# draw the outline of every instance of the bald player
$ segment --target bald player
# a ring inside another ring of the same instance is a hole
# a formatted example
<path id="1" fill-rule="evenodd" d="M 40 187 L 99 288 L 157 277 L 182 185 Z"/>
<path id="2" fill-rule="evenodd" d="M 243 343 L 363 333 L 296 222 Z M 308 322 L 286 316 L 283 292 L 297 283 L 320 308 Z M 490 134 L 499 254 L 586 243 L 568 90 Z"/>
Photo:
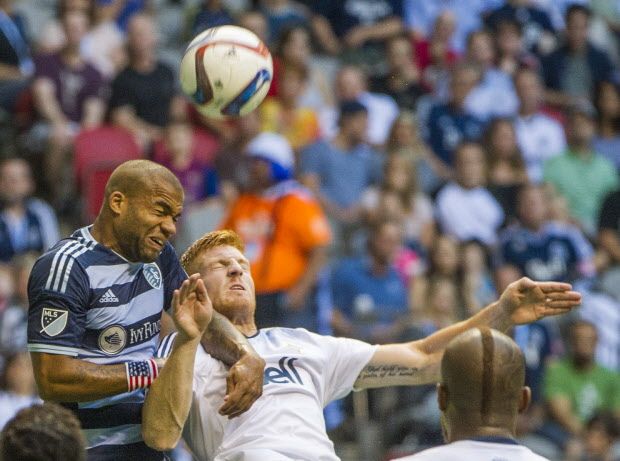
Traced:
<path id="1" fill-rule="evenodd" d="M 518 414 L 526 410 L 530 402 L 531 392 L 525 384 L 525 366 L 523 354 L 514 341 L 501 332 L 487 328 L 476 328 L 465 332 L 456 337 L 448 344 L 441 362 L 441 382 L 438 386 L 438 404 L 442 413 L 441 424 L 448 444 L 400 459 L 410 461 L 444 461 L 457 459 L 463 461 L 546 461 L 516 441 L 516 427 Z"/>
<path id="2" fill-rule="evenodd" d="M 162 460 L 165 456 L 147 447 L 141 438 L 141 412 L 146 390 L 157 376 L 162 363 L 152 359 L 158 342 L 163 309 L 169 309 L 173 293 L 187 277 L 169 241 L 176 233 L 176 222 L 182 210 L 184 194 L 178 179 L 167 169 L 150 161 L 140 160 L 123 163 L 113 172 L 106 186 L 104 202 L 94 224 L 77 230 L 68 238 L 60 241 L 36 262 L 29 281 L 28 345 L 40 394 L 44 400 L 60 402 L 75 412 L 81 423 L 87 443 L 89 460 Z M 222 316 L 215 313 L 203 337 L 203 345 L 231 365 L 230 375 L 236 386 L 228 388 L 226 402 L 219 409 L 222 415 L 236 415 L 246 410 L 261 393 L 264 362 L 255 353 L 245 338 Z"/>

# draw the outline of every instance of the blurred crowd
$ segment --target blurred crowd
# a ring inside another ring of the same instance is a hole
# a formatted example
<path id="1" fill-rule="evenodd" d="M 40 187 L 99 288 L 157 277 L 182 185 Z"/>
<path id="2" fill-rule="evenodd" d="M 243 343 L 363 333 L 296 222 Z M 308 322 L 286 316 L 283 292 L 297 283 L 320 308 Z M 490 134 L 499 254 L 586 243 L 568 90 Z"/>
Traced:
<path id="1" fill-rule="evenodd" d="M 0 427 L 19 409 L 39 401 L 25 346 L 28 272 L 39 255 L 74 228 L 91 222 L 100 207 L 104 184 L 115 165 L 132 158 L 149 158 L 168 166 L 180 179 L 186 191 L 185 208 L 174 244 L 179 253 L 204 232 L 220 227 L 235 229 L 244 239 L 256 283 L 258 326 L 283 325 L 381 343 L 416 339 L 465 318 L 496 299 L 505 286 L 521 277 L 569 282 L 583 293 L 583 306 L 573 315 L 518 327 L 511 333 L 525 354 L 534 403 L 519 422 L 521 441 L 549 459 L 580 461 L 620 460 L 620 3 L 613 0 L 43 0 L 0 1 Z M 269 96 L 256 111 L 240 119 L 223 121 L 202 118 L 181 94 L 176 70 L 186 44 L 205 28 L 233 23 L 252 30 L 270 47 L 275 63 Z M 326 409 L 326 420 L 342 456 L 357 449 L 354 459 L 388 459 L 442 442 L 434 386 L 360 393 Z"/>

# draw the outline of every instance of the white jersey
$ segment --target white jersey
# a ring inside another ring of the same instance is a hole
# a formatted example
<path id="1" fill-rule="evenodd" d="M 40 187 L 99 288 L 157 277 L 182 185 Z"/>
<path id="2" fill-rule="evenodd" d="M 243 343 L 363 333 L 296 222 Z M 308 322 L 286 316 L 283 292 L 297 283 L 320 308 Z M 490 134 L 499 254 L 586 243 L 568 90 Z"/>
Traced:
<path id="1" fill-rule="evenodd" d="M 525 446 L 515 443 L 488 442 L 484 441 L 466 440 L 461 440 L 443 446 L 432 448 L 410 456 L 400 458 L 394 461 L 452 461 L 457 459 L 460 461 L 549 461 L 548 459 L 538 455 Z"/>
<path id="2" fill-rule="evenodd" d="M 249 338 L 249 342 L 266 362 L 263 394 L 246 413 L 231 420 L 218 413 L 226 391 L 227 368 L 199 347 L 196 358 L 193 383 L 193 398 L 190 413 L 184 429 L 183 438 L 198 460 L 231 461 L 327 461 L 338 460 L 332 443 L 327 436 L 323 414 L 323 409 L 327 404 L 348 394 L 361 371 L 373 356 L 376 347 L 357 340 L 317 335 L 304 329 L 268 328 Z M 171 347 L 167 338 L 161 343 L 167 350 Z"/>

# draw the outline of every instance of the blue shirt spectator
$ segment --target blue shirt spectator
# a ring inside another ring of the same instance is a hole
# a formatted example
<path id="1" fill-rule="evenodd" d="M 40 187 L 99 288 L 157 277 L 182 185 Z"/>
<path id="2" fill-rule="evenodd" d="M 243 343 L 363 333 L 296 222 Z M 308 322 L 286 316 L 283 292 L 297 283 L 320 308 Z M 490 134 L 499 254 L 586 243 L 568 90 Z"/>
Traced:
<path id="1" fill-rule="evenodd" d="M 350 101 L 342 104 L 340 108 L 340 130 L 333 141 L 319 141 L 302 150 L 300 168 L 302 181 L 317 193 L 324 203 L 327 212 L 333 214 L 333 207 L 344 209 L 352 207 L 359 202 L 366 187 L 379 182 L 381 178 L 383 161 L 380 155 L 364 142 L 367 126 L 367 110 L 360 102 Z"/>
<path id="2" fill-rule="evenodd" d="M 528 50 L 537 51 L 541 39 L 545 33 L 554 34 L 555 30 L 550 17 L 547 12 L 539 8 L 534 4 L 525 5 L 518 1 L 513 1 L 509 0 L 502 6 L 492 11 L 484 22 L 492 29 L 496 31 L 499 24 L 504 21 L 515 21 L 521 25 L 524 43 Z"/>
<path id="3" fill-rule="evenodd" d="M 506 283 L 520 276 L 526 276 L 536 280 L 551 280 L 573 282 L 581 278 L 594 276 L 593 249 L 578 228 L 568 224 L 548 221 L 548 206 L 544 190 L 540 186 L 530 185 L 524 187 L 519 193 L 517 211 L 519 222 L 504 230 L 499 237 L 500 242 L 497 250 L 495 262 L 500 277 Z"/>
<path id="4" fill-rule="evenodd" d="M 221 7 L 221 2 L 217 1 L 216 2 L 204 0 L 201 5 L 192 12 L 192 16 L 190 30 L 191 35 L 186 38 L 190 39 L 207 29 L 213 27 L 225 25 L 234 24 L 234 20 L 230 14 L 225 9 Z"/>
<path id="5" fill-rule="evenodd" d="M 334 329 L 337 334 L 344 334 L 372 342 L 380 342 L 395 341 L 404 330 L 406 323 L 401 321 L 408 312 L 408 291 L 406 286 L 394 265 L 395 258 L 402 244 L 402 233 L 399 223 L 392 221 L 384 221 L 375 226 L 370 232 L 367 256 L 344 260 L 333 271 L 331 283 L 334 306 Z"/>

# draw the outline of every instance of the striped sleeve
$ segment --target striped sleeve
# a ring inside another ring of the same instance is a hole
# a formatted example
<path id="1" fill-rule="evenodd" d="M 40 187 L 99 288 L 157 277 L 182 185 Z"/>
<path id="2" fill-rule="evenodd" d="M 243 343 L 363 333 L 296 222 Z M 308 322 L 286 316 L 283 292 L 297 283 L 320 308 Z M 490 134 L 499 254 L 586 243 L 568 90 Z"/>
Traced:
<path id="1" fill-rule="evenodd" d="M 85 330 L 87 309 L 89 304 L 89 281 L 86 273 L 77 260 L 79 256 L 90 250 L 90 246 L 74 240 L 67 240 L 58 244 L 54 250 L 43 255 L 35 264 L 31 272 L 28 287 L 29 308 L 28 313 L 28 349 L 32 352 L 41 352 L 65 355 L 77 356 L 82 346 L 82 338 Z"/>
<path id="2" fill-rule="evenodd" d="M 170 355 L 175 339 L 177 335 L 177 332 L 173 332 L 173 333 L 166 335 L 161 341 L 156 353 L 156 358 L 166 358 Z"/>

